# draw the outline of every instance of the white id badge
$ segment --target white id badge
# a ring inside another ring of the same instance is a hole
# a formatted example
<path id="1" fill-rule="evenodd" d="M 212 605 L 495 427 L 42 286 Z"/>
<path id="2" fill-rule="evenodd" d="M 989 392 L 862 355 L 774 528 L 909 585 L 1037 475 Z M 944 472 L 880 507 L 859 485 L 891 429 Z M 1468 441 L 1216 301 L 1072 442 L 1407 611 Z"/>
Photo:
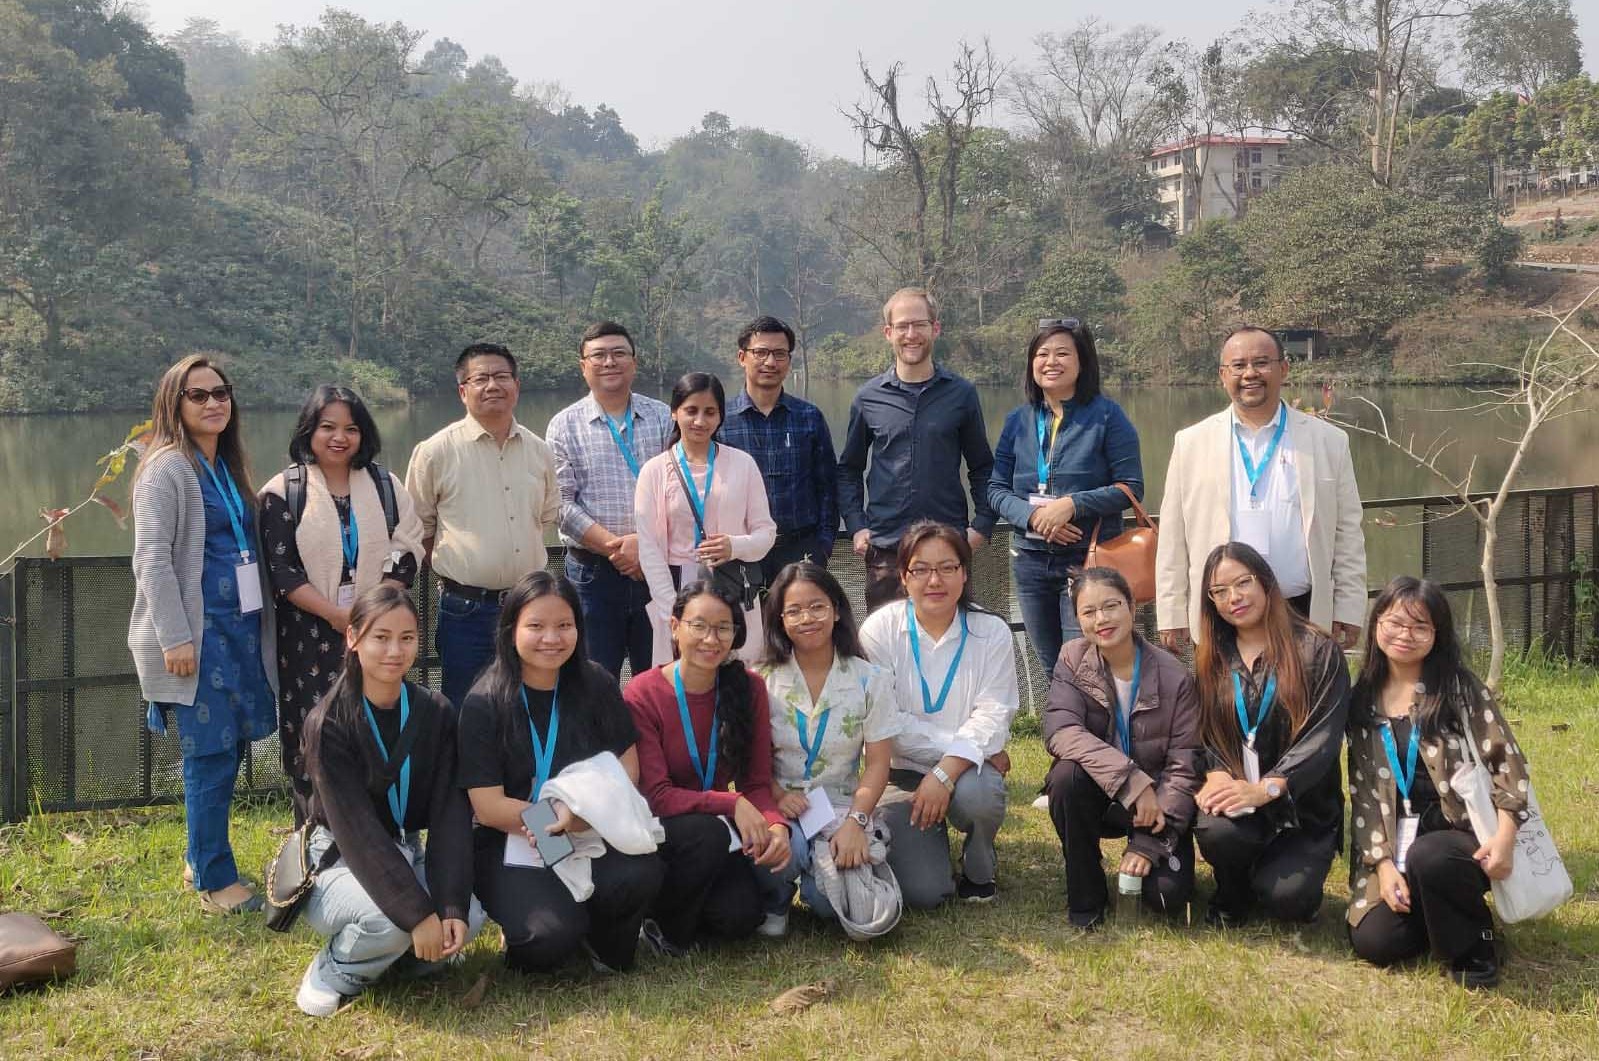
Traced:
<path id="1" fill-rule="evenodd" d="M 523 833 L 506 833 L 503 864 L 508 867 L 542 868 L 544 863 L 536 854 L 532 845 Z"/>
<path id="2" fill-rule="evenodd" d="M 1242 747 L 1242 756 L 1245 775 L 1245 779 L 1251 783 L 1258 783 L 1260 779 L 1260 762 L 1258 754 L 1250 743 L 1245 742 Z"/>
<path id="3" fill-rule="evenodd" d="M 810 839 L 834 822 L 837 816 L 829 796 L 823 788 L 815 787 L 806 792 L 807 808 L 797 820 L 806 839 Z"/>
<path id="4" fill-rule="evenodd" d="M 263 606 L 258 563 L 253 562 L 238 565 L 235 569 L 236 584 L 238 589 L 241 613 L 247 615 L 260 611 Z"/>
<path id="5" fill-rule="evenodd" d="M 1237 529 L 1237 540 L 1251 546 L 1265 559 L 1269 559 L 1271 520 L 1270 513 L 1264 508 L 1256 509 L 1246 505 L 1236 513 Z"/>
<path id="6" fill-rule="evenodd" d="M 352 607 L 355 597 L 355 588 L 353 583 L 344 583 L 339 586 L 336 594 L 335 603 L 337 607 L 344 608 Z"/>
<path id="7" fill-rule="evenodd" d="M 1403 874 L 1406 870 L 1408 853 L 1418 834 L 1419 815 L 1403 815 L 1397 816 L 1397 838 L 1395 846 L 1394 865 Z"/>
<path id="8" fill-rule="evenodd" d="M 1035 509 L 1044 507 L 1058 499 L 1049 495 L 1040 493 L 1033 493 L 1028 496 L 1028 501 L 1031 507 Z M 1024 537 L 1034 540 L 1044 540 L 1043 535 L 1029 529 Z"/>

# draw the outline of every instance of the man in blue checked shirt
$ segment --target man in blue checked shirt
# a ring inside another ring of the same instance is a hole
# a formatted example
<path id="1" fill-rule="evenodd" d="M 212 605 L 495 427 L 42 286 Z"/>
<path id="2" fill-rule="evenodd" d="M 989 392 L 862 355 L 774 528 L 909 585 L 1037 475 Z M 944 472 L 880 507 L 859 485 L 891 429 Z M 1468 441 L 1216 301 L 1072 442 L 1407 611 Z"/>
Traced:
<path id="1" fill-rule="evenodd" d="M 545 435 L 553 454 L 560 497 L 559 531 L 567 549 L 565 574 L 575 584 L 583 607 L 589 658 L 619 676 L 624 656 L 630 661 L 632 674 L 641 673 L 652 665 L 653 629 L 644 609 L 650 598 L 639 563 L 633 507 L 637 474 L 643 463 L 664 450 L 671 425 L 670 411 L 663 402 L 631 392 L 637 365 L 630 333 L 620 324 L 604 320 L 584 330 L 578 360 L 591 393 L 554 415 Z"/>
<path id="2" fill-rule="evenodd" d="M 737 359 L 744 373 L 745 388 L 730 399 L 718 438 L 726 444 L 743 450 L 753 456 L 765 482 L 771 514 L 778 528 L 777 540 L 762 562 L 768 585 L 785 564 L 808 558 L 825 566 L 831 554 L 838 525 L 837 469 L 830 431 L 818 407 L 783 390 L 792 365 L 795 333 L 784 321 L 764 315 L 744 328 L 739 335 Z"/>

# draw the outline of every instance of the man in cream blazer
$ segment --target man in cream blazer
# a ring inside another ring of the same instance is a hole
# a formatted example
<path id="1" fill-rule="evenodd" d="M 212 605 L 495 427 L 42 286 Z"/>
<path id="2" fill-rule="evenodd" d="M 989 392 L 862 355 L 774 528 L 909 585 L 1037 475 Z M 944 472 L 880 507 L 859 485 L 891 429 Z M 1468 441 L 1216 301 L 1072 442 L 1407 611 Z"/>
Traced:
<path id="1" fill-rule="evenodd" d="M 1287 407 L 1280 397 L 1290 369 L 1278 337 L 1262 329 L 1247 326 L 1230 334 L 1221 352 L 1220 379 L 1232 406 L 1177 433 L 1161 502 L 1156 578 L 1157 624 L 1166 645 L 1180 652 L 1197 626 L 1205 587 L 1200 584 L 1205 561 L 1215 546 L 1235 540 L 1249 543 L 1265 556 L 1290 603 L 1348 648 L 1358 640 L 1366 609 L 1366 567 L 1360 498 L 1346 434 L 1332 424 Z"/>

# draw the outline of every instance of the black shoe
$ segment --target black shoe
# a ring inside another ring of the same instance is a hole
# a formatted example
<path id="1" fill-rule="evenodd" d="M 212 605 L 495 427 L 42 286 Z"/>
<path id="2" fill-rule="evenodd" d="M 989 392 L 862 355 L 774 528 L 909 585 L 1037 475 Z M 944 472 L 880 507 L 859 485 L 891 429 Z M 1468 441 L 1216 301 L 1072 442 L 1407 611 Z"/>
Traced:
<path id="1" fill-rule="evenodd" d="M 654 953 L 660 956 L 670 958 L 681 958 L 687 956 L 689 950 L 668 940 L 654 919 L 645 919 L 640 927 L 639 939 L 649 946 Z"/>
<path id="2" fill-rule="evenodd" d="M 957 879 L 956 890 L 958 897 L 965 901 L 972 902 L 986 903 L 995 900 L 997 893 L 997 888 L 995 882 L 979 883 L 971 881 L 963 874 Z"/>
<path id="3" fill-rule="evenodd" d="M 1468 989 L 1483 989 L 1495 987 L 1500 981 L 1500 967 L 1494 943 L 1494 935 L 1492 929 L 1483 931 L 1482 937 L 1466 955 L 1451 962 L 1446 974 L 1455 982 Z"/>
<path id="4" fill-rule="evenodd" d="M 1092 932 L 1102 927 L 1106 919 L 1106 911 L 1104 906 L 1087 910 L 1068 910 L 1068 920 L 1072 926 L 1085 932 Z"/>
<path id="5" fill-rule="evenodd" d="M 1207 927 L 1218 930 L 1235 930 L 1243 927 L 1247 921 L 1247 915 L 1228 911 L 1212 903 L 1208 907 L 1203 921 Z"/>

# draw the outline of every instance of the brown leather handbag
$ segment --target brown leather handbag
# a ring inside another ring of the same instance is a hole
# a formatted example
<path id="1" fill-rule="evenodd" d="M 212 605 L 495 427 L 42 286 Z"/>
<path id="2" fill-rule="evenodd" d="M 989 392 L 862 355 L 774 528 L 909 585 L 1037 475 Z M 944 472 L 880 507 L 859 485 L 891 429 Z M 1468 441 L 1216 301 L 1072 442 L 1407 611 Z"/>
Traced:
<path id="1" fill-rule="evenodd" d="M 0 990 L 21 984 L 60 979 L 72 975 L 76 967 L 76 945 L 57 934 L 36 916 L 13 912 L 0 914 Z"/>
<path id="2" fill-rule="evenodd" d="M 1099 540 L 1101 521 L 1097 521 L 1093 530 L 1084 566 L 1112 568 L 1122 574 L 1132 591 L 1135 604 L 1149 603 L 1155 600 L 1157 533 L 1156 526 L 1128 486 L 1123 483 L 1114 483 L 1125 495 L 1136 515 L 1135 525 L 1114 538 L 1103 542 Z"/>

